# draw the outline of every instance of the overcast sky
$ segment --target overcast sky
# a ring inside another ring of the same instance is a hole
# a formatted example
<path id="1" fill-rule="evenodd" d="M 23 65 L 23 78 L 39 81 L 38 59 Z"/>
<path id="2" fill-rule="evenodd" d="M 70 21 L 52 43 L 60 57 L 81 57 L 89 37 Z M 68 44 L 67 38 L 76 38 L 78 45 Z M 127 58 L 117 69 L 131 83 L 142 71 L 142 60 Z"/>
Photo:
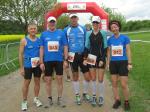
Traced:
<path id="1" fill-rule="evenodd" d="M 150 19 L 150 0 L 98 0 L 108 7 L 112 8 L 116 8 L 115 11 L 119 11 L 120 12 L 125 16 L 127 20 L 136 19 Z"/>
<path id="2" fill-rule="evenodd" d="M 97 0 L 99 4 L 103 4 L 107 7 L 114 8 L 114 9 L 116 12 L 120 12 L 126 17 L 127 21 L 130 20 L 137 20 L 150 19 L 150 0 Z M 89 16 L 89 14 L 83 14 L 85 15 L 84 17 L 82 13 L 82 19 L 81 17 L 80 22 L 82 25 L 84 21 L 85 24 L 85 21 L 88 22 Z"/>

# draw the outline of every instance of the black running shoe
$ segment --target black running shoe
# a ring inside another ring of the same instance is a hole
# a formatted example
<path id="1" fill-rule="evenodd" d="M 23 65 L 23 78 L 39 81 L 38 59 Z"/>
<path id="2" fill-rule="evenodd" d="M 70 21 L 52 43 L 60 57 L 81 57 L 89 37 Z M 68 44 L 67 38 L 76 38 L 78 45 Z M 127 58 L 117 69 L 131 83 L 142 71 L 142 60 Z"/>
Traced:
<path id="1" fill-rule="evenodd" d="M 113 108 L 115 109 L 119 109 L 117 108 L 121 105 L 121 101 L 120 100 L 116 100 L 114 104 L 113 103 Z"/>
<path id="2" fill-rule="evenodd" d="M 125 101 L 124 103 L 124 107 L 125 111 L 129 111 L 130 109 L 130 105 L 128 101 Z"/>

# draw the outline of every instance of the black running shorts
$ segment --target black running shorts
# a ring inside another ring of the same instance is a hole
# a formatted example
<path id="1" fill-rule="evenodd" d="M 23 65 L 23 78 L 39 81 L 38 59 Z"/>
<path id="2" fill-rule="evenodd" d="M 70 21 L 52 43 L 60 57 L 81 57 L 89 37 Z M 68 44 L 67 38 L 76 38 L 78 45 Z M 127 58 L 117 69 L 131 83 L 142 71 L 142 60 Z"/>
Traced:
<path id="1" fill-rule="evenodd" d="M 121 61 L 110 61 L 110 65 L 109 66 L 110 72 L 112 75 L 117 74 L 119 74 L 121 76 L 128 76 L 128 71 L 129 73 L 128 68 L 128 61 L 127 60 L 123 60 Z"/>
<path id="2" fill-rule="evenodd" d="M 75 53 L 74 61 L 72 62 L 70 62 L 70 64 L 72 72 L 78 72 L 78 68 L 80 67 L 82 73 L 90 72 L 89 71 L 89 69 L 87 65 L 86 67 L 83 63 L 83 55 L 78 53 Z"/>
<path id="3" fill-rule="evenodd" d="M 41 70 L 39 66 L 35 68 L 26 68 L 25 66 L 24 70 L 25 72 L 24 79 L 27 79 L 31 80 L 32 79 L 32 75 L 33 73 L 34 77 L 36 77 L 40 78 L 41 76 L 42 71 Z"/>
<path id="4" fill-rule="evenodd" d="M 53 71 L 55 68 L 56 74 L 57 75 L 63 75 L 63 62 L 61 61 L 47 61 L 49 62 L 44 62 L 45 68 L 45 76 L 52 76 Z"/>

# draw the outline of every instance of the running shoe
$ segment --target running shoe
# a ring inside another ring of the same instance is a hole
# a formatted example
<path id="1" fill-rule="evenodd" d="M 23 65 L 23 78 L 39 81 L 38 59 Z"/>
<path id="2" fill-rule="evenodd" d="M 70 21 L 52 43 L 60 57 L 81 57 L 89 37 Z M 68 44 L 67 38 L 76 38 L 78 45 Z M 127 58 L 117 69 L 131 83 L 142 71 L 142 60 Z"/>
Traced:
<path id="1" fill-rule="evenodd" d="M 66 106 L 62 98 L 60 97 L 58 97 L 57 104 L 58 105 L 63 108 L 67 107 Z"/>
<path id="2" fill-rule="evenodd" d="M 90 102 L 91 98 L 87 93 L 83 93 L 83 100 L 86 101 Z"/>
<path id="3" fill-rule="evenodd" d="M 128 101 L 125 101 L 124 103 L 124 107 L 125 111 L 129 111 L 130 109 L 130 105 Z"/>
<path id="4" fill-rule="evenodd" d="M 67 76 L 66 82 L 70 82 L 71 80 L 70 76 Z"/>
<path id="5" fill-rule="evenodd" d="M 76 103 L 79 105 L 81 105 L 81 100 L 80 95 L 76 95 Z"/>
<path id="6" fill-rule="evenodd" d="M 99 97 L 98 104 L 100 106 L 102 106 L 104 103 L 104 98 L 103 97 Z"/>
<path id="7" fill-rule="evenodd" d="M 51 96 L 49 99 L 48 97 L 48 100 L 44 107 L 47 108 L 53 105 L 53 101 Z"/>
<path id="8" fill-rule="evenodd" d="M 95 107 L 97 103 L 96 102 L 96 96 L 93 96 L 92 99 L 91 103 L 93 107 Z"/>
<path id="9" fill-rule="evenodd" d="M 25 99 L 21 104 L 21 109 L 22 111 L 26 111 L 27 109 L 27 101 Z"/>
<path id="10" fill-rule="evenodd" d="M 37 107 L 43 106 L 42 105 L 42 104 L 38 97 L 35 97 L 33 101 Z"/>
<path id="11" fill-rule="evenodd" d="M 120 100 L 116 100 L 114 104 L 113 103 L 113 107 L 114 109 L 118 109 L 121 104 L 121 101 Z"/>

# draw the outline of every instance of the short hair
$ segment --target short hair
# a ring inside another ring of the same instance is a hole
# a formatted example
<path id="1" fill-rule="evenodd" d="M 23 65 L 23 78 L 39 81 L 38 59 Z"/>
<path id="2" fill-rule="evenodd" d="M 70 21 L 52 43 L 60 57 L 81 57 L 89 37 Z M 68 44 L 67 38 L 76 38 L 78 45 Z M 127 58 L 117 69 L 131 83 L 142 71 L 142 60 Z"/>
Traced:
<path id="1" fill-rule="evenodd" d="M 111 30 L 111 26 L 112 24 L 116 24 L 119 28 L 119 31 L 121 31 L 121 25 L 120 21 L 116 20 L 112 20 L 111 22 L 110 20 L 109 26 L 109 30 Z"/>
<path id="2" fill-rule="evenodd" d="M 30 26 L 36 26 L 37 28 L 37 24 L 33 23 L 29 23 L 28 25 L 28 29 Z"/>

